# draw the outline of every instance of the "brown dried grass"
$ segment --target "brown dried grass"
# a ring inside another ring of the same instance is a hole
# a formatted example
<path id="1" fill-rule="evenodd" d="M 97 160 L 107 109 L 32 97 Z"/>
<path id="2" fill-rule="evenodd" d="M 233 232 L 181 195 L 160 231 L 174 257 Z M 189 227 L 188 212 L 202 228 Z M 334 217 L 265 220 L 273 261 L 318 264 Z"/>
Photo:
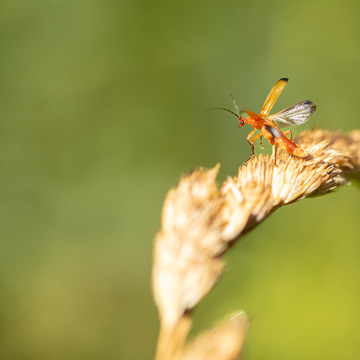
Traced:
<path id="1" fill-rule="evenodd" d="M 177 188 L 169 191 L 164 204 L 162 218 L 162 228 L 156 236 L 154 245 L 153 282 L 154 298 L 159 310 L 160 322 L 160 330 L 156 360 L 207 359 L 237 359 L 241 351 L 246 331 L 247 320 L 245 314 L 232 318 L 200 335 L 193 342 L 186 343 L 192 320 L 190 312 L 212 288 L 218 280 L 224 269 L 223 255 L 239 239 L 259 224 L 279 207 L 308 197 L 326 194 L 344 184 L 349 184 L 349 177 L 360 177 L 360 131 L 354 131 L 347 135 L 337 132 L 331 132 L 318 129 L 301 133 L 296 142 L 309 152 L 308 158 L 298 158 L 280 150 L 278 154 L 276 167 L 273 157 L 263 156 L 254 157 L 240 168 L 237 176 L 226 180 L 219 189 L 215 183 L 219 165 L 209 170 L 199 169 L 182 179 Z"/>

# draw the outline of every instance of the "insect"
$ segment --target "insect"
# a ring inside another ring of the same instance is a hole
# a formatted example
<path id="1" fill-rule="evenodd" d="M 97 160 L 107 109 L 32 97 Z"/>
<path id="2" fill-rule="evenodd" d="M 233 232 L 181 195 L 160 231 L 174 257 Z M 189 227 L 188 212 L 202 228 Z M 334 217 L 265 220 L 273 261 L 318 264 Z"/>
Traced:
<path id="1" fill-rule="evenodd" d="M 274 162 L 276 167 L 276 158 L 277 146 L 289 153 L 298 157 L 305 157 L 309 154 L 298 145 L 292 141 L 292 134 L 289 130 L 282 132 L 279 128 L 290 125 L 299 125 L 304 123 L 309 119 L 316 109 L 316 105 L 308 100 L 301 101 L 275 114 L 269 116 L 269 113 L 288 82 L 288 78 L 282 78 L 275 84 L 267 97 L 263 106 L 258 114 L 248 110 L 239 110 L 234 99 L 230 93 L 229 94 L 234 104 L 238 114 L 230 110 L 223 108 L 216 108 L 218 109 L 225 110 L 235 115 L 239 120 L 238 128 L 248 124 L 254 128 L 247 137 L 247 141 L 250 145 L 252 150 L 252 154 L 248 160 L 255 155 L 254 148 L 255 141 L 259 139 L 261 148 L 264 149 L 262 142 L 263 135 L 268 140 L 273 147 L 274 157 Z M 248 117 L 243 118 L 241 113 L 246 113 Z M 257 135 L 253 136 L 257 130 L 261 131 Z M 290 134 L 290 139 L 285 136 Z"/>

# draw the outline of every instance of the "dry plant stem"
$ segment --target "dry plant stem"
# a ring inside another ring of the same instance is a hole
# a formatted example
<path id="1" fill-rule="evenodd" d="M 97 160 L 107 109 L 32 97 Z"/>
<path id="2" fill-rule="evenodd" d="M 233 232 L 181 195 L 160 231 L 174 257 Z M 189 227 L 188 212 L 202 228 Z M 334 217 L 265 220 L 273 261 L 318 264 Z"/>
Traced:
<path id="1" fill-rule="evenodd" d="M 240 167 L 238 177 L 230 178 L 218 189 L 215 182 L 220 165 L 208 170 L 197 170 L 181 180 L 177 188 L 169 192 L 164 204 L 162 219 L 162 229 L 156 236 L 154 245 L 153 288 L 155 300 L 159 310 L 161 327 L 156 357 L 157 360 L 204 359 L 237 359 L 240 353 L 246 329 L 246 319 L 244 315 L 237 319 L 229 320 L 202 334 L 192 342 L 186 344 L 186 339 L 191 327 L 191 317 L 190 312 L 212 288 L 222 274 L 224 266 L 222 255 L 240 238 L 260 223 L 279 207 L 307 197 L 325 194 L 348 182 L 348 177 L 360 177 L 360 131 L 354 131 L 347 135 L 337 132 L 318 130 L 303 132 L 295 141 L 310 154 L 307 158 L 299 158 L 282 151 L 278 151 L 276 167 L 272 157 L 264 156 L 253 157 L 245 166 Z"/>

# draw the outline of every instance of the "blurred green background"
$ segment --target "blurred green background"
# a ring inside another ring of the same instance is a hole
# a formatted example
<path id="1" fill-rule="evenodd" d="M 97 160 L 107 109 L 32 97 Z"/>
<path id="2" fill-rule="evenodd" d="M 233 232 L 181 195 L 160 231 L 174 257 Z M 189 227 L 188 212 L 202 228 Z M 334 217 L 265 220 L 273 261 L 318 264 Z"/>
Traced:
<path id="1" fill-rule="evenodd" d="M 199 166 L 210 167 L 221 162 L 219 184 L 229 175 L 235 175 L 238 167 L 251 154 L 246 139 L 250 126 L 238 130 L 236 119 L 224 112 L 203 112 L 209 108 L 221 106 L 234 109 L 226 91 L 230 88 L 240 107 L 258 111 L 274 83 L 283 76 L 291 79 L 274 110 L 280 110 L 300 100 L 309 99 L 317 104 L 317 111 L 309 122 L 293 132 L 317 126 L 348 131 L 359 127 L 358 110 L 360 87 L 360 2 L 353 0 L 333 1 L 193 1 L 173 2 L 159 1 L 71 0 L 34 1 L 3 0 L 0 5 L 0 235 L 0 359 L 153 359 L 159 325 L 150 285 L 153 236 L 160 227 L 161 206 L 168 189 L 176 185 L 181 175 Z M 302 201 L 279 210 L 235 247 L 227 258 L 228 271 L 219 284 L 195 311 L 195 334 L 237 309 L 244 309 L 252 319 L 244 359 L 358 359 L 360 355 L 360 301 L 359 186 L 354 184 L 331 195 Z"/>

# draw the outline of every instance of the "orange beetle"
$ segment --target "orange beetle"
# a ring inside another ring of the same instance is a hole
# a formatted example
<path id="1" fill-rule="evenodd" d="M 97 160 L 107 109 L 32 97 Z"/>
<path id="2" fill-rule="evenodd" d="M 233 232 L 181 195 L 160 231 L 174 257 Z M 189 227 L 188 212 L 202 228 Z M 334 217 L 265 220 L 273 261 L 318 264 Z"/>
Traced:
<path id="1" fill-rule="evenodd" d="M 246 110 L 239 111 L 234 99 L 229 92 L 238 114 L 224 108 L 216 108 L 228 111 L 238 117 L 240 122 L 238 128 L 248 124 L 254 128 L 248 135 L 247 140 L 250 145 L 252 150 L 252 154 L 248 160 L 255 155 L 254 148 L 255 141 L 259 138 L 261 147 L 263 148 L 262 141 L 262 135 L 268 140 L 273 147 L 275 162 L 276 166 L 276 154 L 277 146 L 281 148 L 289 153 L 298 157 L 305 157 L 309 154 L 298 145 L 292 141 L 292 134 L 290 130 L 283 132 L 278 128 L 290 125 L 299 125 L 304 123 L 309 119 L 316 109 L 316 105 L 308 100 L 301 101 L 275 114 L 268 116 L 270 111 L 288 82 L 288 78 L 282 78 L 274 85 L 267 98 L 259 114 Z M 250 141 L 251 137 L 255 134 L 256 130 L 261 131 Z M 245 112 L 249 116 L 244 118 L 241 114 Z M 290 134 L 290 139 L 284 136 Z"/>

